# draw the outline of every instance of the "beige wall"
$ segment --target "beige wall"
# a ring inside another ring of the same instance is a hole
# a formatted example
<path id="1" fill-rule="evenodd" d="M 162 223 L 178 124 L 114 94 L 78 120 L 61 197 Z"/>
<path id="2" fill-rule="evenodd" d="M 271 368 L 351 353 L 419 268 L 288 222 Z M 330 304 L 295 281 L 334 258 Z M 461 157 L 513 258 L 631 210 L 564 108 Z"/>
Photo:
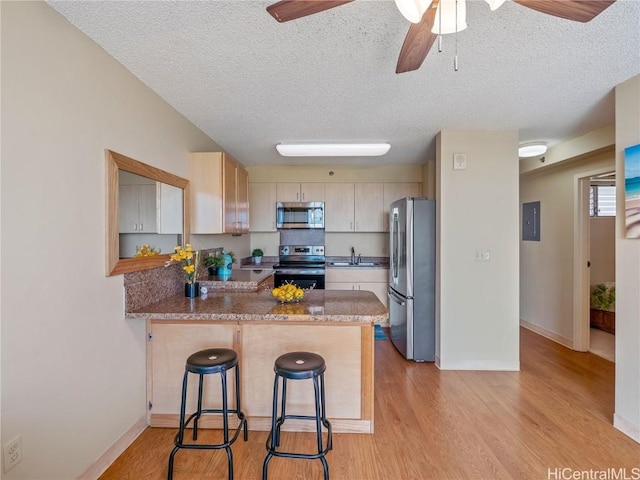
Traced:
<path id="1" fill-rule="evenodd" d="M 577 177 L 589 176 L 597 172 L 601 173 L 613 169 L 613 151 L 578 160 L 555 165 L 520 178 L 520 212 L 523 203 L 541 201 L 540 226 L 541 238 L 540 242 L 520 240 L 520 318 L 523 324 L 567 346 L 573 346 L 573 290 L 574 272 L 574 185 Z"/>
<path id="2" fill-rule="evenodd" d="M 640 294 L 640 239 L 625 239 L 623 210 L 624 200 L 624 190 L 619 188 L 617 194 L 618 213 L 616 224 L 616 357 L 614 425 L 640 443 Z M 624 179 L 624 148 L 640 143 L 640 74 L 630 79 L 616 87 L 616 178 Z"/>
<path id="3" fill-rule="evenodd" d="M 249 181 L 253 183 L 266 182 L 319 182 L 323 183 L 342 182 L 421 182 L 423 175 L 421 165 L 391 165 L 350 167 L 329 165 L 327 166 L 248 166 Z"/>
<path id="4" fill-rule="evenodd" d="M 438 265 L 437 270 L 438 298 L 437 357 L 441 369 L 519 370 L 518 273 L 518 131 L 442 131 L 438 137 L 436 171 L 437 231 Z M 453 170 L 453 153 L 467 154 L 467 170 Z M 492 260 L 486 262 L 476 261 L 477 251 L 490 251 Z"/>
<path id="5" fill-rule="evenodd" d="M 2 179 L 2 259 L 1 345 L 2 367 L 2 444 L 21 434 L 23 461 L 2 478 L 41 479 L 69 479 L 78 477 L 123 434 L 145 417 L 145 327 L 142 321 L 123 319 L 123 276 L 105 278 L 105 172 L 104 148 L 108 148 L 184 177 L 187 173 L 187 152 L 213 150 L 220 148 L 44 2 L 0 2 L 1 13 Z"/>
<path id="6" fill-rule="evenodd" d="M 590 220 L 590 256 L 591 266 L 589 270 L 590 278 L 590 284 L 593 285 L 605 282 L 615 282 L 615 217 L 595 217 Z"/>

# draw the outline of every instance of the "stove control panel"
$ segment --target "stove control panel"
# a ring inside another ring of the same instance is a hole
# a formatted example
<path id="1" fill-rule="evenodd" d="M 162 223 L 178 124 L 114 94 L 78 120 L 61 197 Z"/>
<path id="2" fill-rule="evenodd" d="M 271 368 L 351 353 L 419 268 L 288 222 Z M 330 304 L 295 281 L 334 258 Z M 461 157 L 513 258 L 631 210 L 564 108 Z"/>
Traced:
<path id="1" fill-rule="evenodd" d="M 291 245 L 280 245 L 280 256 L 324 256 L 324 246 L 313 246 Z"/>

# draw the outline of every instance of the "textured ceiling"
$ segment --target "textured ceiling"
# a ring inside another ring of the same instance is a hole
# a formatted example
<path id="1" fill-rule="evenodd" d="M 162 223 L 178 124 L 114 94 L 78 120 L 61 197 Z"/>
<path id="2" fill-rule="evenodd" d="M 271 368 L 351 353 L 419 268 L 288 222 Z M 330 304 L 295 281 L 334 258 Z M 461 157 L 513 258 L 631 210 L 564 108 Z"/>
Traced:
<path id="1" fill-rule="evenodd" d="M 279 25 L 264 9 L 272 2 L 228 1 L 49 1 L 52 6 L 244 165 L 289 164 L 420 164 L 435 156 L 435 135 L 442 129 L 519 129 L 520 142 L 542 140 L 552 145 L 614 123 L 614 86 L 640 72 L 640 0 L 619 0 L 588 24 L 551 17 L 508 1 L 493 13 L 483 0 L 467 0 L 467 30 L 444 38 L 442 53 L 434 46 L 419 70 L 395 75 L 396 61 L 409 25 L 391 1 L 360 0 L 314 15 Z M 389 154 L 373 158 L 290 159 L 279 156 L 274 148 L 278 142 L 390 142 Z M 452 69 L 457 42 L 459 71 Z"/>

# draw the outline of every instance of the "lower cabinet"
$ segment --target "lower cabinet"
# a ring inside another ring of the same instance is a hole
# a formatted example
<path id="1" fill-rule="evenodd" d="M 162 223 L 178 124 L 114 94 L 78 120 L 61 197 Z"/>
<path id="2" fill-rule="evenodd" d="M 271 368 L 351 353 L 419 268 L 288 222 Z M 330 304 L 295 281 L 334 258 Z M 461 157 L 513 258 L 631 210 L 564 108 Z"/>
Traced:
<path id="1" fill-rule="evenodd" d="M 388 269 L 378 268 L 370 268 L 359 267 L 355 268 L 327 268 L 325 274 L 325 289 L 342 290 L 362 290 L 374 292 L 383 305 L 388 308 L 387 285 L 388 287 Z"/>

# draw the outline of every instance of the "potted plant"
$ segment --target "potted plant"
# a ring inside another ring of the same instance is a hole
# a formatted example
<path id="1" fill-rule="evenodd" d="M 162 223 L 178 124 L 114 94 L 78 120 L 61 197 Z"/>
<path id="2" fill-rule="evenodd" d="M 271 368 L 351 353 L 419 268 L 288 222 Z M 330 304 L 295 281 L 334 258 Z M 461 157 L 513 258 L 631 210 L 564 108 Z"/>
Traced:
<path id="1" fill-rule="evenodd" d="M 264 253 L 262 249 L 258 248 L 257 248 L 252 251 L 252 255 L 253 263 L 256 264 L 261 264 Z"/>
<path id="2" fill-rule="evenodd" d="M 210 255 L 205 260 L 205 264 L 208 269 L 209 275 L 216 275 L 219 267 L 224 267 L 226 263 L 225 258 L 221 255 Z"/>

